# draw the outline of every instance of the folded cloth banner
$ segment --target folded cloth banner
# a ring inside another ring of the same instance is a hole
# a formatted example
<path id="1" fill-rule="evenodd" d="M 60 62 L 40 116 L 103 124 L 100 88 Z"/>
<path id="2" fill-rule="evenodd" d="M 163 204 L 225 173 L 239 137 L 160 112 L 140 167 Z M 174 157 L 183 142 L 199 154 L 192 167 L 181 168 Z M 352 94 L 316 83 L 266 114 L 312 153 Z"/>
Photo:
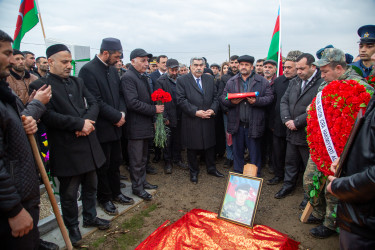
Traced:
<path id="1" fill-rule="evenodd" d="M 237 93 L 228 93 L 226 99 L 233 99 L 240 98 L 255 97 L 259 95 L 259 92 L 255 91 L 257 92 L 253 92 Z"/>
<path id="2" fill-rule="evenodd" d="M 168 221 L 157 229 L 136 248 L 137 250 L 146 249 L 197 249 L 298 249 L 299 242 L 294 241 L 287 236 L 269 227 L 261 225 L 256 225 L 252 228 L 248 228 L 231 223 L 217 218 L 217 214 L 212 212 L 207 211 L 200 209 L 193 209 L 173 224 L 167 226 Z"/>

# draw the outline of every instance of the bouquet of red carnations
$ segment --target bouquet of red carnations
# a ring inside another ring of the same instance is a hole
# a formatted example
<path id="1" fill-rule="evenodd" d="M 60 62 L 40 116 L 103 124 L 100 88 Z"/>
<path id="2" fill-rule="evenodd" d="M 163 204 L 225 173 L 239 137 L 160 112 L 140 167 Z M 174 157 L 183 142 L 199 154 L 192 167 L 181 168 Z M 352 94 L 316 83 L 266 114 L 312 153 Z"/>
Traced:
<path id="1" fill-rule="evenodd" d="M 371 96 L 366 92 L 366 88 L 354 80 L 339 80 L 330 82 L 313 100 L 308 111 L 307 124 L 307 139 L 312 160 L 316 163 L 318 170 L 322 172 L 325 176 L 333 175 L 330 169 L 332 160 L 340 156 L 346 144 L 358 113 L 360 109 L 365 110 Z"/>
<path id="2" fill-rule="evenodd" d="M 155 146 L 162 148 L 164 148 L 166 144 L 168 133 L 167 129 L 168 129 L 165 125 L 164 120 L 163 113 L 158 113 L 157 115 L 156 113 L 155 131 L 155 135 L 154 140 Z M 157 89 L 159 90 L 154 91 L 151 96 L 152 101 L 156 102 L 158 104 L 156 105 L 161 105 L 172 100 L 171 94 L 161 89 Z"/>

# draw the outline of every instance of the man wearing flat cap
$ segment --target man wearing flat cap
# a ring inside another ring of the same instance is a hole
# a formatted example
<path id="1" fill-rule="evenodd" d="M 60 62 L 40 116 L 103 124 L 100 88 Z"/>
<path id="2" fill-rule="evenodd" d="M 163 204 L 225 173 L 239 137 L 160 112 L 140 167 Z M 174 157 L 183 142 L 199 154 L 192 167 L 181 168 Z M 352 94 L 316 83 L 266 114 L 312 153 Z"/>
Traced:
<path id="1" fill-rule="evenodd" d="M 149 59 L 153 56 L 144 50 L 139 48 L 132 51 L 130 54 L 131 65 L 121 79 L 122 89 L 128 113 L 127 120 L 126 135 L 128 139 L 129 168 L 132 185 L 133 194 L 143 199 L 148 201 L 152 199 L 152 195 L 148 193 L 145 189 L 156 189 L 158 185 L 152 185 L 146 181 L 146 167 L 148 151 L 148 140 L 154 137 L 153 124 L 153 118 L 156 114 L 164 112 L 164 105 L 155 105 L 151 99 L 152 91 L 149 82 L 149 78 L 145 73 L 149 66 Z"/>
<path id="2" fill-rule="evenodd" d="M 52 176 L 56 176 L 60 183 L 59 191 L 61 200 L 61 205 L 64 222 L 69 232 L 69 236 L 72 242 L 73 246 L 79 246 L 82 238 L 79 229 L 77 198 L 77 194 L 80 184 L 82 188 L 83 216 L 83 227 L 97 227 L 102 230 L 109 228 L 110 222 L 96 217 L 96 198 L 97 180 L 96 169 L 102 167 L 105 161 L 105 157 L 102 150 L 97 137 L 94 125 L 97 119 L 99 108 L 95 99 L 83 83 L 82 79 L 70 76 L 72 65 L 72 57 L 68 47 L 60 43 L 47 48 L 46 53 L 50 69 L 50 74 L 45 78 L 41 78 L 35 81 L 36 86 L 46 84 L 51 85 L 53 95 L 48 104 L 46 113 L 43 115 L 42 120 L 46 126 L 50 150 L 50 167 Z"/>
<path id="3" fill-rule="evenodd" d="M 234 166 L 234 171 L 242 174 L 244 165 L 244 145 L 247 146 L 250 156 L 250 163 L 255 164 L 258 168 L 257 176 L 261 175 L 261 137 L 263 136 L 266 126 L 265 121 L 266 107 L 272 103 L 274 97 L 269 82 L 261 76 L 253 72 L 254 57 L 247 55 L 243 55 L 238 58 L 240 73 L 231 78 L 227 83 L 221 97 L 221 102 L 229 109 L 228 114 L 228 123 L 227 132 L 232 135 L 233 144 Z M 225 99 L 228 93 L 235 93 L 254 92 L 256 91 L 260 94 L 255 97 L 240 98 L 229 100 Z"/>
<path id="4" fill-rule="evenodd" d="M 219 81 L 220 79 L 220 65 L 219 65 L 216 63 L 212 63 L 210 66 L 210 68 L 213 72 L 214 78 L 215 76 L 216 81 Z"/>
<path id="5" fill-rule="evenodd" d="M 263 66 L 263 72 L 264 76 L 268 81 L 272 87 L 274 81 L 276 78 L 277 62 L 271 59 L 264 61 Z"/>
<path id="6" fill-rule="evenodd" d="M 164 158 L 165 164 L 164 171 L 167 175 L 172 173 L 172 167 L 173 163 L 182 168 L 187 170 L 187 165 L 182 162 L 181 151 L 181 109 L 177 106 L 176 91 L 176 83 L 178 74 L 179 64 L 177 60 L 172 58 L 167 60 L 166 64 L 167 68 L 167 73 L 159 77 L 155 85 L 155 90 L 159 89 L 159 88 L 171 94 L 172 100 L 171 102 L 165 103 L 164 117 L 166 120 L 166 125 L 169 127 L 170 131 L 168 135 L 167 145 L 164 149 Z"/>
<path id="7" fill-rule="evenodd" d="M 199 164 L 197 157 L 202 151 L 205 157 L 207 173 L 216 177 L 225 177 L 216 169 L 215 160 L 215 122 L 214 117 L 219 107 L 217 96 L 217 90 L 214 81 L 214 77 L 204 73 L 205 61 L 203 57 L 195 57 L 190 60 L 190 65 L 191 73 L 177 78 L 177 103 L 182 111 L 181 121 L 182 123 L 182 145 L 186 146 L 187 150 L 187 157 L 190 169 L 190 181 L 194 184 L 198 184 Z"/>
<path id="8" fill-rule="evenodd" d="M 351 64 L 356 70 L 356 71 L 361 72 L 363 77 L 365 77 L 369 76 L 371 72 L 374 68 L 375 67 L 372 62 L 371 60 L 371 56 L 375 53 L 375 25 L 367 25 L 360 27 L 358 30 L 358 35 L 360 36 L 359 47 L 359 52 L 360 60 Z"/>
<path id="9" fill-rule="evenodd" d="M 120 40 L 113 38 L 104 38 L 102 42 L 99 54 L 88 63 L 83 66 L 79 73 L 79 77 L 83 79 L 86 86 L 95 98 L 99 106 L 99 115 L 96 123 L 97 135 L 106 158 L 106 161 L 103 167 L 97 170 L 98 180 L 98 187 L 97 196 L 99 204 L 106 213 L 110 215 L 117 215 L 118 211 L 113 202 L 125 205 L 133 204 L 134 200 L 122 194 L 120 186 L 120 166 L 122 162 L 121 137 L 122 133 L 122 127 L 125 122 L 125 115 L 126 110 L 121 88 L 120 79 L 114 66 L 120 59 L 122 55 L 122 46 Z"/>

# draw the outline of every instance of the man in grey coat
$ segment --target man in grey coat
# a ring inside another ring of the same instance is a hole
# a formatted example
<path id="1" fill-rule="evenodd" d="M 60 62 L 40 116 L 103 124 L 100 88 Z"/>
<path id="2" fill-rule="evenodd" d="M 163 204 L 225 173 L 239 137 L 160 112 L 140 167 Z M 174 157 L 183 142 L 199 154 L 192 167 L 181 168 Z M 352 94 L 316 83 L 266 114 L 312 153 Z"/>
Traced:
<path id="1" fill-rule="evenodd" d="M 176 94 L 177 100 L 177 105 L 181 108 L 182 112 L 181 122 L 182 126 L 182 144 L 186 146 L 187 150 L 187 156 L 190 169 L 190 180 L 196 185 L 198 181 L 199 167 L 197 155 L 200 151 L 204 151 L 207 170 L 208 174 L 218 177 L 225 177 L 216 169 L 215 160 L 215 122 L 213 118 L 218 109 L 219 105 L 217 98 L 216 87 L 214 81 L 214 77 L 203 73 L 205 60 L 199 57 L 195 57 L 190 60 L 191 73 L 177 78 L 177 90 Z"/>

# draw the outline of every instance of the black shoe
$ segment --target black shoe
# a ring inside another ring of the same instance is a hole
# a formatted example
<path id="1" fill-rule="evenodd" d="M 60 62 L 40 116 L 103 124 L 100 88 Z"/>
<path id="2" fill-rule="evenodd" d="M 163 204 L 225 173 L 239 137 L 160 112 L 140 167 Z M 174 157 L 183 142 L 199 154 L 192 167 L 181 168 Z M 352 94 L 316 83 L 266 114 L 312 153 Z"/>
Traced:
<path id="1" fill-rule="evenodd" d="M 117 215 L 118 213 L 118 211 L 114 204 L 113 205 L 112 201 L 106 201 L 108 202 L 100 203 L 98 204 L 102 207 L 103 211 L 109 215 Z"/>
<path id="2" fill-rule="evenodd" d="M 323 219 L 319 219 L 317 218 L 311 214 L 310 215 L 308 219 L 305 223 L 308 224 L 319 224 L 323 223 Z"/>
<path id="3" fill-rule="evenodd" d="M 197 184 L 198 182 L 198 176 L 196 175 L 190 175 L 190 180 L 193 184 Z"/>
<path id="4" fill-rule="evenodd" d="M 186 170 L 189 169 L 188 165 L 185 163 L 181 161 L 178 161 L 174 163 L 174 164 L 182 169 Z"/>
<path id="5" fill-rule="evenodd" d="M 208 174 L 213 176 L 222 178 L 225 176 L 217 170 L 213 170 L 215 171 L 208 172 Z"/>
<path id="6" fill-rule="evenodd" d="M 275 177 L 267 181 L 267 184 L 270 185 L 274 185 L 278 184 L 283 181 L 283 178 L 275 176 Z"/>
<path id="7" fill-rule="evenodd" d="M 144 190 L 143 190 L 140 192 L 133 191 L 133 194 L 146 201 L 151 201 L 152 199 L 152 195 L 147 192 Z"/>
<path id="8" fill-rule="evenodd" d="M 304 210 L 309 200 L 306 198 L 305 197 L 301 203 L 300 202 L 299 208 L 300 210 Z"/>
<path id="9" fill-rule="evenodd" d="M 327 238 L 337 233 L 336 232 L 336 231 L 328 228 L 323 225 L 320 225 L 316 227 L 311 229 L 310 232 L 311 235 L 316 238 L 323 239 Z"/>
<path id="10" fill-rule="evenodd" d="M 275 194 L 274 198 L 279 199 L 280 199 L 284 198 L 292 193 L 293 189 L 293 187 L 286 188 L 288 187 L 283 186 L 281 190 Z"/>
<path id="11" fill-rule="evenodd" d="M 146 173 L 152 175 L 156 175 L 157 174 L 157 170 L 150 165 L 146 165 Z"/>
<path id="12" fill-rule="evenodd" d="M 59 250 L 59 246 L 51 242 L 45 241 L 41 239 L 39 239 L 39 246 L 38 250 Z"/>
<path id="13" fill-rule="evenodd" d="M 156 189 L 159 187 L 157 185 L 153 185 L 149 183 L 145 183 L 147 184 L 144 184 L 144 189 L 150 189 L 148 190 L 152 189 Z"/>
<path id="14" fill-rule="evenodd" d="M 109 228 L 110 226 L 110 221 L 96 217 L 93 220 L 89 221 L 83 221 L 83 227 L 87 228 L 88 227 L 96 227 L 101 230 L 105 230 Z"/>
<path id="15" fill-rule="evenodd" d="M 114 197 L 114 202 L 124 205 L 129 205 L 134 204 L 134 200 L 133 199 L 122 194 L 117 195 L 119 196 Z"/>
<path id="16" fill-rule="evenodd" d="M 233 162 L 233 160 L 227 159 L 226 159 L 224 163 L 224 168 L 230 168 L 232 166 Z"/>
<path id="17" fill-rule="evenodd" d="M 154 163 L 158 163 L 159 162 L 161 157 L 160 156 L 159 154 L 155 154 L 155 155 L 152 161 Z"/>
<path id="18" fill-rule="evenodd" d="M 121 190 L 122 188 L 126 188 L 126 184 L 121 182 L 120 181 L 120 186 Z"/>
<path id="19" fill-rule="evenodd" d="M 120 175 L 120 180 L 128 180 L 128 177 L 124 176 L 125 175 Z"/>
<path id="20" fill-rule="evenodd" d="M 69 237 L 73 246 L 76 247 L 80 247 L 82 243 L 82 237 L 79 229 L 78 226 L 73 228 L 68 229 L 69 233 Z"/>
<path id="21" fill-rule="evenodd" d="M 172 166 L 171 162 L 168 161 L 168 163 L 167 161 L 164 167 L 164 173 L 167 174 L 172 174 Z"/>

